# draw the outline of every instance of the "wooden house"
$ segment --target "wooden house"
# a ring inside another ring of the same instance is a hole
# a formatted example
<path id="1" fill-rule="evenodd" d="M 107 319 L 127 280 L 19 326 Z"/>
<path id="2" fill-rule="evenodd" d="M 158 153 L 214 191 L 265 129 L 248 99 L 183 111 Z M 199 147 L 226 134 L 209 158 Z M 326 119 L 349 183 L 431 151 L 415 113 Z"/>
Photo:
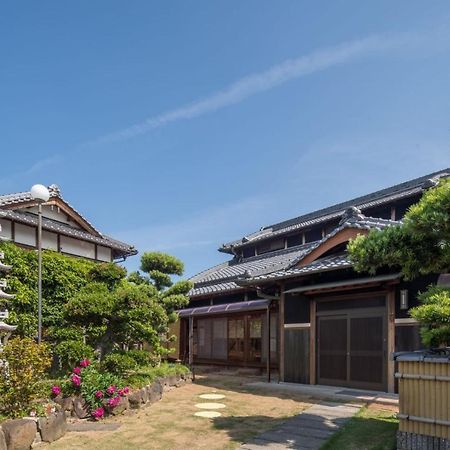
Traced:
<path id="1" fill-rule="evenodd" d="M 408 316 L 408 309 L 417 304 L 417 293 L 438 278 L 432 275 L 406 283 L 398 273 L 381 272 L 374 276 L 354 272 L 346 252 L 348 240 L 372 230 L 400 225 L 407 208 L 418 201 L 425 190 L 435 185 L 440 178 L 450 176 L 450 169 L 446 169 L 280 223 L 267 226 L 238 240 L 223 245 L 219 250 L 233 256 L 230 260 L 194 276 L 189 306 L 180 312 L 180 358 L 199 364 L 254 367 L 278 370 L 280 381 L 330 385 L 395 392 L 393 352 L 420 348 L 418 324 Z"/>
<path id="2" fill-rule="evenodd" d="M 42 207 L 42 248 L 56 251 L 70 255 L 105 262 L 110 262 L 124 260 L 129 256 L 137 254 L 137 250 L 133 246 L 116 240 L 103 234 L 98 230 L 80 213 L 76 210 L 62 197 L 59 187 L 55 185 L 49 186 L 50 198 Z M 0 195 L 0 238 L 9 240 L 24 248 L 34 249 L 37 245 L 38 207 L 37 201 L 33 199 L 30 192 L 21 192 L 12 194 Z"/>

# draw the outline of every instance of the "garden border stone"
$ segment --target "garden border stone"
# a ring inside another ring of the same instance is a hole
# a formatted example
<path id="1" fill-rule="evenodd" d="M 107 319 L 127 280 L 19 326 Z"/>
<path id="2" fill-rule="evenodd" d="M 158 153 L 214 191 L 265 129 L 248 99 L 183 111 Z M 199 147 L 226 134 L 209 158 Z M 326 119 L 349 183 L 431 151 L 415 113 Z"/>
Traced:
<path id="1" fill-rule="evenodd" d="M 58 396 L 54 400 L 58 406 L 56 411 L 47 417 L 14 419 L 7 420 L 0 425 L 0 450 L 28 450 L 39 442 L 52 442 L 62 437 L 67 431 L 66 417 L 72 412 L 72 416 L 82 419 L 87 419 L 88 413 L 85 402 L 80 396 L 63 398 Z M 179 387 L 184 384 L 192 382 L 192 373 L 178 375 L 173 375 L 157 379 L 152 383 L 129 393 L 127 397 L 122 397 L 118 406 L 114 409 L 106 408 L 108 414 L 115 415 L 131 413 L 133 409 L 137 409 L 144 405 L 149 406 L 162 398 L 163 392 Z"/>
<path id="2" fill-rule="evenodd" d="M 2 423 L 2 430 L 4 434 L 7 450 L 29 450 L 35 439 L 37 430 L 37 426 L 36 421 L 28 419 L 11 419 Z"/>

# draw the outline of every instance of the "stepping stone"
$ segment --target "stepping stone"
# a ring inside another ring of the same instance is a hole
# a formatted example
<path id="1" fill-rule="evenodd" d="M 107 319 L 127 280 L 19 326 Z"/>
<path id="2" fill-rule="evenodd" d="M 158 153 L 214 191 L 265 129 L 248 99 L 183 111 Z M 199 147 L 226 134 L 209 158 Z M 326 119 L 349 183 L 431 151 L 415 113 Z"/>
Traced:
<path id="1" fill-rule="evenodd" d="M 199 411 L 194 414 L 194 416 L 206 418 L 216 418 L 221 416 L 222 415 L 220 412 L 216 411 Z"/>
<path id="2" fill-rule="evenodd" d="M 220 400 L 225 398 L 225 395 L 219 394 L 203 394 L 199 395 L 200 398 L 210 400 Z"/>
<path id="3" fill-rule="evenodd" d="M 221 409 L 226 407 L 227 406 L 221 403 L 199 403 L 194 406 L 201 409 L 209 409 L 213 410 L 217 409 Z"/>

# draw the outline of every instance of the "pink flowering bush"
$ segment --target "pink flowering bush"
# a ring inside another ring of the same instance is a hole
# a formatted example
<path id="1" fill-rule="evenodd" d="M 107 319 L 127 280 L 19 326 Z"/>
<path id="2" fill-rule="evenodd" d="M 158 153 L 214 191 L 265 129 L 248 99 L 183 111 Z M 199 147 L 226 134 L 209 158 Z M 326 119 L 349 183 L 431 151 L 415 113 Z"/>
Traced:
<path id="1" fill-rule="evenodd" d="M 58 396 L 62 391 L 61 387 L 57 385 L 55 385 L 51 388 L 51 392 L 52 396 Z"/>
<path id="2" fill-rule="evenodd" d="M 120 383 L 120 379 L 113 374 L 100 372 L 95 365 L 91 363 L 88 359 L 82 359 L 79 363 L 72 371 L 68 378 L 62 386 L 52 386 L 52 395 L 57 396 L 62 392 L 65 396 L 76 395 L 81 395 L 88 405 L 91 415 L 95 420 L 99 420 L 103 418 L 105 414 L 104 404 L 110 409 L 116 407 L 120 402 L 121 397 L 126 396 L 129 392 L 129 387 L 119 387 Z"/>
<path id="3" fill-rule="evenodd" d="M 104 397 L 104 393 L 101 391 L 99 390 L 95 392 L 95 397 L 99 399 L 103 398 Z"/>
<path id="4" fill-rule="evenodd" d="M 92 417 L 96 420 L 100 420 L 104 416 L 104 412 L 105 412 L 103 407 L 99 407 L 95 409 L 91 412 Z"/>

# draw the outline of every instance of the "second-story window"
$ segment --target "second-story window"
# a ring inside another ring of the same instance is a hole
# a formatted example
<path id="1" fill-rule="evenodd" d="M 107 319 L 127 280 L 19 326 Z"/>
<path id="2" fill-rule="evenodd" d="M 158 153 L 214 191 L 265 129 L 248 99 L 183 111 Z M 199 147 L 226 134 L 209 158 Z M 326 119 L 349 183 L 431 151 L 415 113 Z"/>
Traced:
<path id="1" fill-rule="evenodd" d="M 284 240 L 282 237 L 281 239 L 277 239 L 264 242 L 261 243 L 257 245 L 257 254 L 261 254 L 281 249 L 283 249 L 285 244 L 284 245 Z"/>

